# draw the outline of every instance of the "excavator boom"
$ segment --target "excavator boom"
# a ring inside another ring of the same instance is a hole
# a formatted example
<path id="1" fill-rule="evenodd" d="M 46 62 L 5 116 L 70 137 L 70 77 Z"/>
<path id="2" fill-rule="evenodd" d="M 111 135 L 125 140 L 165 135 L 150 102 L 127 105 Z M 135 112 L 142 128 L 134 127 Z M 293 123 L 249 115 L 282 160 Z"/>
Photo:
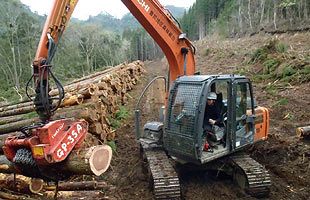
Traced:
<path id="1" fill-rule="evenodd" d="M 158 0 L 121 0 L 127 7 L 130 11 L 145 29 L 152 37 L 162 49 L 167 59 L 169 64 L 170 78 L 170 82 L 174 81 L 178 77 L 184 75 L 193 75 L 195 72 L 195 61 L 194 57 L 195 49 L 191 43 L 186 37 L 179 27 L 176 25 L 176 21 L 170 13 L 160 4 Z"/>

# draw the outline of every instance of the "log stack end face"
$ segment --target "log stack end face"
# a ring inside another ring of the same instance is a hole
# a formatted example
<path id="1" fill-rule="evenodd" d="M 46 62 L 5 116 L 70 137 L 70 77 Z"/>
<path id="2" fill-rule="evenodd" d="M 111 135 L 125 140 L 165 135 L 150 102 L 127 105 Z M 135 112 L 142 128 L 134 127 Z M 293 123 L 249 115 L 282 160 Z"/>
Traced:
<path id="1" fill-rule="evenodd" d="M 98 148 L 95 148 L 89 160 L 91 171 L 97 176 L 99 176 L 106 172 L 110 165 L 110 164 L 112 157 L 112 151 L 111 147 L 107 145 L 102 145 L 104 146 L 98 146 Z"/>

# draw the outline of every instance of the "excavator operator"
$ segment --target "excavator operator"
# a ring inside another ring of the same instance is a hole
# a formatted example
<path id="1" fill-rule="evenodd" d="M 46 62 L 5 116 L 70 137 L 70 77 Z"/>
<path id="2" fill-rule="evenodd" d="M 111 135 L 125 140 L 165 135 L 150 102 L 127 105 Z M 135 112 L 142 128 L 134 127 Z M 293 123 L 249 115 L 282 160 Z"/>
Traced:
<path id="1" fill-rule="evenodd" d="M 223 139 L 224 133 L 223 129 L 220 127 L 222 123 L 222 119 L 220 110 L 216 107 L 215 103 L 217 99 L 217 94 L 214 92 L 210 92 L 207 98 L 207 102 L 205 111 L 204 122 L 204 131 L 207 135 L 207 137 L 210 136 L 212 141 L 219 141 Z"/>

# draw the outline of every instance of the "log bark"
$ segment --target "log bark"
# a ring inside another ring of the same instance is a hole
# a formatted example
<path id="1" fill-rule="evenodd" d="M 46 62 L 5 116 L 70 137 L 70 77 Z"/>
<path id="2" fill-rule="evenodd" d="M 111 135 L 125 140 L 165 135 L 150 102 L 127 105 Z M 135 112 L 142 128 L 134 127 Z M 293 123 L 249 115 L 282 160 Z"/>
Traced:
<path id="1" fill-rule="evenodd" d="M 21 116 L 12 116 L 0 118 L 0 125 L 2 125 L 15 122 L 20 121 L 25 119 L 27 118 L 23 115 L 19 115 Z"/>
<path id="2" fill-rule="evenodd" d="M 36 118 L 24 120 L 3 125 L 0 125 L 0 135 L 1 135 L 12 132 L 17 131 L 19 131 L 22 127 L 31 125 L 32 124 L 37 123 L 41 121 L 37 116 Z"/>
<path id="3" fill-rule="evenodd" d="M 27 98 L 24 99 L 24 100 L 17 102 L 19 103 L 13 102 L 7 102 L 0 105 L 1 108 L 4 107 L 10 106 L 18 104 L 27 103 L 25 102 L 29 102 L 31 101 Z"/>
<path id="4" fill-rule="evenodd" d="M 19 107 L 15 109 L 6 110 L 2 112 L 0 112 L 0 116 L 1 118 L 6 117 L 10 117 L 18 115 L 30 113 L 35 111 L 35 106 L 34 108 L 32 101 L 30 106 L 25 106 Z M 60 108 L 67 107 L 69 107 L 82 104 L 84 101 L 84 96 L 80 94 L 73 95 L 71 94 L 69 95 L 68 93 L 64 99 L 61 105 L 60 104 Z M 0 124 L 4 124 L 5 123 L 1 123 L 2 119 L 0 119 Z M 17 120 L 12 120 L 15 121 Z M 93 93 L 95 93 L 94 91 Z"/>
<path id="5" fill-rule="evenodd" d="M 304 127 L 300 127 L 296 129 L 296 133 L 298 137 L 303 138 L 309 138 L 310 134 L 310 126 L 306 126 Z"/>
<path id="6" fill-rule="evenodd" d="M 34 106 L 32 105 L 30 106 L 28 106 L 15 109 L 11 110 L 8 110 L 0 113 L 0 117 L 5 117 L 15 115 L 24 114 L 34 111 Z"/>
<path id="7" fill-rule="evenodd" d="M 28 107 L 33 105 L 33 102 L 24 102 L 26 103 L 22 103 L 9 106 L 3 107 L 0 108 L 0 112 L 2 112 L 10 110 L 14 110 L 19 108 Z"/>

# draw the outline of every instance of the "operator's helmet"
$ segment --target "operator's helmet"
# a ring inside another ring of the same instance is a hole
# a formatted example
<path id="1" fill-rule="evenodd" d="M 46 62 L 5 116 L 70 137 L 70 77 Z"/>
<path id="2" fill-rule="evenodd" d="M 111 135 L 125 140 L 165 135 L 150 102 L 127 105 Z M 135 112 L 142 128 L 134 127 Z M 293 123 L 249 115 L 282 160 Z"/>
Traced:
<path id="1" fill-rule="evenodd" d="M 217 98 L 217 94 L 214 92 L 210 92 L 207 98 L 209 100 L 216 100 Z"/>

